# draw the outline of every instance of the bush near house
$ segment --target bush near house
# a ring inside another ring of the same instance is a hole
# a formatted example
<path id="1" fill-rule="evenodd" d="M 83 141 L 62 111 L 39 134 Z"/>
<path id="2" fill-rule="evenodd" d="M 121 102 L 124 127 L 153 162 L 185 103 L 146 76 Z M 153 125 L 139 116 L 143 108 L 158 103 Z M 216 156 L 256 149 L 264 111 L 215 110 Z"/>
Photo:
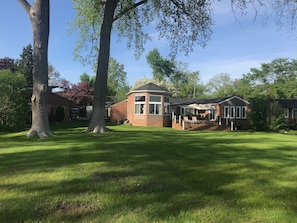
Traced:
<path id="1" fill-rule="evenodd" d="M 1 104 L 0 109 L 0 128 L 5 129 L 17 130 L 21 130 L 25 128 L 27 119 L 29 116 L 29 107 L 28 102 L 26 98 L 26 94 L 23 92 L 26 85 L 26 81 L 23 75 L 15 73 L 13 73 L 9 70 L 0 70 L 0 100 Z"/>

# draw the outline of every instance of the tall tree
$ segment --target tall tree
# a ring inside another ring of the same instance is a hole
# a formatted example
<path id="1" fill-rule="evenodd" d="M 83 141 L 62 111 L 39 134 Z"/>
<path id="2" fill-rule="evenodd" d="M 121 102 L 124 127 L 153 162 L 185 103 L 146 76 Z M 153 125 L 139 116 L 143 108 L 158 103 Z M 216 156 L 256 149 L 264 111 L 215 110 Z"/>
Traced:
<path id="1" fill-rule="evenodd" d="M 109 76 L 107 83 L 107 95 L 110 101 L 117 102 L 124 100 L 126 97 L 126 93 L 128 93 L 130 88 L 127 82 L 127 74 L 124 70 L 124 65 L 117 62 L 114 58 L 110 58 L 108 70 L 108 78 Z"/>
<path id="2" fill-rule="evenodd" d="M 210 88 L 212 97 L 218 98 L 221 97 L 225 97 L 232 96 L 236 91 L 234 85 L 234 80 L 231 79 L 230 75 L 225 73 L 221 73 L 221 74 L 216 75 L 210 79 L 207 85 L 208 85 L 208 88 Z"/>
<path id="3" fill-rule="evenodd" d="M 25 77 L 29 86 L 32 86 L 33 84 L 33 49 L 31 44 L 30 44 L 23 48 L 22 54 L 21 52 L 20 57 L 20 58 L 17 62 L 18 69 L 20 73 L 22 73 Z"/>
<path id="4" fill-rule="evenodd" d="M 170 76 L 171 78 L 175 73 L 175 65 L 173 60 L 168 60 L 163 58 L 159 52 L 156 48 L 151 51 L 150 51 L 146 57 L 148 63 L 152 69 L 153 71 L 153 78 L 159 81 L 166 81 L 170 80 Z"/>
<path id="5" fill-rule="evenodd" d="M 61 76 L 60 74 L 55 68 L 52 64 L 48 64 L 48 82 L 49 86 L 61 86 Z"/>
<path id="6" fill-rule="evenodd" d="M 90 87 L 88 82 L 87 81 L 83 81 L 76 84 L 72 84 L 68 81 L 64 79 L 62 79 L 61 82 L 61 86 L 60 86 L 63 91 L 61 92 L 59 92 L 59 94 L 71 101 L 73 101 L 72 102 L 74 106 L 78 106 L 80 108 L 84 108 L 88 105 L 90 105 L 92 104 L 93 96 L 93 89 L 91 88 Z"/>
<path id="7" fill-rule="evenodd" d="M 29 17 L 31 22 L 33 34 L 33 62 L 34 60 L 33 69 L 33 90 L 31 99 L 32 109 L 32 124 L 30 129 L 26 136 L 30 137 L 36 135 L 40 138 L 43 138 L 50 135 L 54 135 L 50 128 L 48 118 L 47 98 L 48 84 L 48 47 L 49 29 L 50 5 L 49 0 L 34 0 L 33 6 L 26 0 L 18 0 L 21 5 Z"/>

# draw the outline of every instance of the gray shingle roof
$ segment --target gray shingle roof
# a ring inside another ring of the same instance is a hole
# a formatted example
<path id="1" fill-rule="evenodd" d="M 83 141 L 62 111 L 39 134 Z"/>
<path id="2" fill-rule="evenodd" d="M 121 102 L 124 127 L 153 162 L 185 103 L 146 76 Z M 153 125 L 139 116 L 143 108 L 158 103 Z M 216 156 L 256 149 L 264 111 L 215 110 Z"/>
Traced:
<path id="1" fill-rule="evenodd" d="M 297 108 L 297 100 L 293 99 L 279 99 L 275 101 L 283 108 Z"/>
<path id="2" fill-rule="evenodd" d="M 129 92 L 128 94 L 139 92 L 153 92 L 166 94 L 171 95 L 172 93 L 166 89 L 156 85 L 157 84 L 149 83 L 147 84 L 146 84 Z"/>

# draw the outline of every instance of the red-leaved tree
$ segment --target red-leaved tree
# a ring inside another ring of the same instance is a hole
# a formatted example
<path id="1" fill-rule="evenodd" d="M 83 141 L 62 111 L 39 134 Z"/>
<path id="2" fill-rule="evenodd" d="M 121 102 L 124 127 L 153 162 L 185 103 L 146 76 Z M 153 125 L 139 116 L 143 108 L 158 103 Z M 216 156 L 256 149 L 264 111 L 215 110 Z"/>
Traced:
<path id="1" fill-rule="evenodd" d="M 92 105 L 93 95 L 93 89 L 91 88 L 90 87 L 88 82 L 84 81 L 85 82 L 80 82 L 76 84 L 73 84 L 68 81 L 64 79 L 62 80 L 61 81 L 61 87 L 62 91 L 58 93 L 64 97 L 71 101 L 72 101 L 73 105 L 78 107 L 80 108 L 84 108 L 85 106 Z"/>

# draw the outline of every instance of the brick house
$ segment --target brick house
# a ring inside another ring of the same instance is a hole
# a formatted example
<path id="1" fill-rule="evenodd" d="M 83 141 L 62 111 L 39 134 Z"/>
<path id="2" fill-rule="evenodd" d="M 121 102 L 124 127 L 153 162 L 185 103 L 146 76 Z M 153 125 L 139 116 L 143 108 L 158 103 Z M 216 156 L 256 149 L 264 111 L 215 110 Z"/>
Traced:
<path id="1" fill-rule="evenodd" d="M 293 99 L 279 99 L 275 101 L 279 106 L 280 108 L 284 109 L 284 114 L 286 119 L 289 126 L 290 127 L 294 129 L 297 129 L 297 100 Z"/>
<path id="2" fill-rule="evenodd" d="M 71 112 L 72 102 L 64 97 L 60 96 L 60 95 L 55 93 L 51 91 L 51 88 L 49 88 L 48 95 L 48 110 L 49 120 L 50 122 L 63 121 L 61 122 L 69 121 L 71 117 Z M 63 119 L 64 120 L 58 120 L 62 117 L 58 117 L 58 110 L 62 110 L 64 112 Z"/>
<path id="3" fill-rule="evenodd" d="M 110 118 L 111 122 L 118 122 L 118 120 L 128 120 L 129 123 L 135 126 L 143 126 L 166 127 L 171 126 L 170 109 L 170 100 L 172 93 L 167 90 L 152 83 L 147 84 L 142 86 L 127 93 L 127 100 L 113 105 L 111 107 L 111 116 Z"/>

